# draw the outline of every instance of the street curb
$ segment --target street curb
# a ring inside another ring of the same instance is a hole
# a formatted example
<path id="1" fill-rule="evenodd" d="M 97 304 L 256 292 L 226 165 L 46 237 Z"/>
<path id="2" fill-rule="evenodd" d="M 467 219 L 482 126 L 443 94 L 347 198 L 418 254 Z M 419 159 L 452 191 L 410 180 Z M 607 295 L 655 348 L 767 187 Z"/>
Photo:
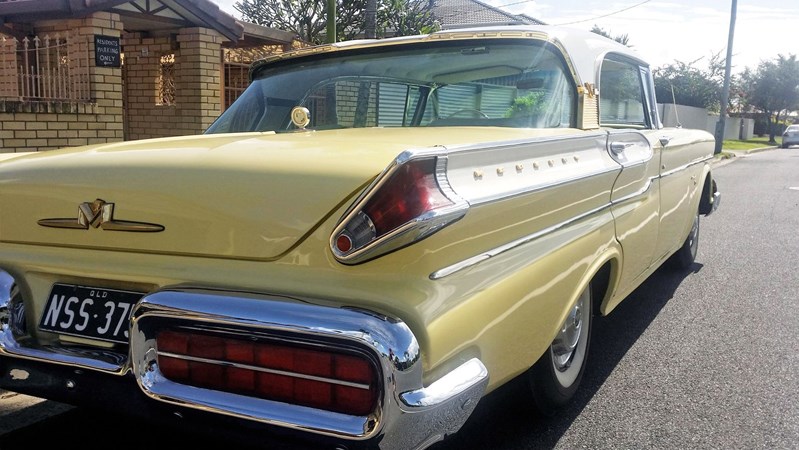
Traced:
<path id="1" fill-rule="evenodd" d="M 734 161 L 741 157 L 745 157 L 748 155 L 765 151 L 779 149 L 779 146 L 769 146 L 746 150 L 726 150 L 722 149 L 723 152 L 730 156 L 720 157 L 714 157 L 712 164 L 715 165 L 725 165 Z"/>
<path id="2" fill-rule="evenodd" d="M 775 146 L 770 146 L 752 149 L 745 151 L 746 154 L 756 153 L 770 150 L 777 149 L 780 147 L 777 145 Z"/>

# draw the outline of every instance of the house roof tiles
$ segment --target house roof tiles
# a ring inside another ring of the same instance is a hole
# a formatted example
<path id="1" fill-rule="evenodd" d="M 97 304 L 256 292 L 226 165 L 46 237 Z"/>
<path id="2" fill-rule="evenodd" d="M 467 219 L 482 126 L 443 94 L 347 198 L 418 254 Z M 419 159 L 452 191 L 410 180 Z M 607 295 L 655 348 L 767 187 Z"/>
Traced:
<path id="1" fill-rule="evenodd" d="M 485 25 L 520 25 L 528 24 L 539 25 L 545 23 L 524 14 L 513 14 L 478 0 L 430 0 L 434 2 L 432 13 L 443 29 L 449 29 L 472 26 Z"/>

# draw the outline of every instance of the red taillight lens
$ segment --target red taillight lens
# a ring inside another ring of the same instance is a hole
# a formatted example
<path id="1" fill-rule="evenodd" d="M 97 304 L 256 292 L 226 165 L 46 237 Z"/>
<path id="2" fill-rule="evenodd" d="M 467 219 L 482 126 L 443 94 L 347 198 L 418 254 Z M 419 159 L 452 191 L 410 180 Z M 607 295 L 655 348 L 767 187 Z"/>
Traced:
<path id="1" fill-rule="evenodd" d="M 363 354 L 334 352 L 280 343 L 261 342 L 189 332 L 169 330 L 157 334 L 158 363 L 161 373 L 170 380 L 195 386 L 355 415 L 367 415 L 376 409 L 378 389 L 376 366 Z"/>
<path id="2" fill-rule="evenodd" d="M 440 207 L 452 205 L 451 201 L 441 193 L 435 178 L 435 159 L 427 159 L 407 163 L 399 167 L 383 187 L 368 201 L 363 209 L 365 214 L 370 218 L 375 228 L 377 238 L 428 212 Z"/>
<path id="3" fill-rule="evenodd" d="M 410 236 L 402 242 L 395 242 L 395 247 L 400 247 L 425 236 L 462 216 L 467 206 L 463 200 L 458 204 L 444 192 L 439 183 L 443 178 L 444 169 L 438 167 L 440 157 L 429 157 L 407 161 L 397 165 L 395 169 L 352 209 L 334 233 L 331 244 L 336 256 L 344 259 L 375 242 L 404 233 Z M 449 196 L 458 197 L 448 188 Z M 461 207 L 453 214 L 456 205 Z M 450 210 L 445 214 L 440 214 L 445 210 Z M 384 248 L 387 252 L 393 248 Z"/>

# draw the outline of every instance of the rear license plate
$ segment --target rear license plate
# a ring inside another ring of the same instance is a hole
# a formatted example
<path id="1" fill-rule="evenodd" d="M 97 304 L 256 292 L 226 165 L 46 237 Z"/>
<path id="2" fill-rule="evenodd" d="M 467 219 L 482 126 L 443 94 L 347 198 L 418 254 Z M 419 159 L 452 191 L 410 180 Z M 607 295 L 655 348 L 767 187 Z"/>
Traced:
<path id="1" fill-rule="evenodd" d="M 63 334 L 119 343 L 127 344 L 129 340 L 128 328 L 130 315 L 134 305 L 143 297 L 142 293 L 117 290 L 61 284 L 54 284 L 43 313 L 39 328 L 43 330 Z"/>

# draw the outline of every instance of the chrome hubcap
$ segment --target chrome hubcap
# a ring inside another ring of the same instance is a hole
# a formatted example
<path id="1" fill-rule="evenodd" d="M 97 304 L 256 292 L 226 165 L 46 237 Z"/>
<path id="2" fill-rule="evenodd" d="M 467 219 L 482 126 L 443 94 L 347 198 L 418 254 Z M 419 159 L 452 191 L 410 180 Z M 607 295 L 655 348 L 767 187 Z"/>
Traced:
<path id="1" fill-rule="evenodd" d="M 691 254 L 695 256 L 697 252 L 698 246 L 698 238 L 699 218 L 700 217 L 696 216 L 689 236 L 689 246 L 691 250 Z"/>
<path id="2" fill-rule="evenodd" d="M 584 297 L 581 298 L 569 313 L 558 334 L 552 344 L 552 351 L 553 361 L 556 369 L 563 372 L 571 366 L 575 351 L 579 343 L 583 324 L 583 317 L 582 310 L 584 307 Z"/>

